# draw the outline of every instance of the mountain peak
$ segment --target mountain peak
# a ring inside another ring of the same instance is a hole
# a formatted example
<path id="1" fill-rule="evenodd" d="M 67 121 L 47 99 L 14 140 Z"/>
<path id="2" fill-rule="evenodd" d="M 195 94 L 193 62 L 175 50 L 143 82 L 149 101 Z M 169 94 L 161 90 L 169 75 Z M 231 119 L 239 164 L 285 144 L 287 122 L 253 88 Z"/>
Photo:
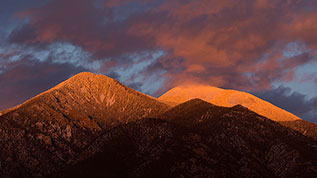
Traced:
<path id="1" fill-rule="evenodd" d="M 82 72 L 75 75 L 63 82 L 62 82 L 56 86 L 49 90 L 50 91 L 54 89 L 58 89 L 64 86 L 69 84 L 74 85 L 78 85 L 86 83 L 86 84 L 91 83 L 97 83 L 102 82 L 113 81 L 115 80 L 111 78 L 104 75 L 91 73 L 92 72 Z"/>
<path id="2" fill-rule="evenodd" d="M 157 99 L 161 101 L 173 106 L 195 98 L 199 98 L 215 105 L 226 107 L 232 107 L 236 105 L 241 105 L 259 114 L 276 121 L 288 121 L 301 120 L 300 118 L 282 109 L 277 107 L 272 104 L 257 97 L 251 94 L 244 92 L 235 90 L 227 89 L 223 89 L 211 86 L 205 85 L 186 85 L 182 86 L 178 86 L 170 90 Z"/>
<path id="3" fill-rule="evenodd" d="M 200 108 L 209 108 L 214 106 L 214 105 L 202 99 L 198 98 L 194 98 L 194 99 L 189 100 L 174 107 L 169 110 L 174 110 L 180 108 L 184 109 L 188 111 L 189 111 L 188 109 L 197 107 Z"/>
<path id="4" fill-rule="evenodd" d="M 196 104 L 210 104 L 208 105 L 212 104 L 202 99 L 198 98 L 194 98 L 194 99 L 189 100 L 181 104 L 189 104 L 187 103 Z"/>
<path id="5" fill-rule="evenodd" d="M 85 81 L 90 80 L 101 80 L 99 79 L 106 80 L 116 80 L 114 79 L 113 79 L 105 75 L 101 74 L 97 74 L 89 72 L 83 72 L 79 73 L 75 75 L 69 79 L 70 81 L 83 80 Z"/>
<path id="6" fill-rule="evenodd" d="M 39 101 L 55 99 L 60 103 L 65 105 L 62 107 L 68 106 L 69 110 L 73 110 L 72 104 L 85 103 L 85 106 L 94 105 L 93 107 L 99 108 L 97 107 L 111 106 L 119 100 L 123 100 L 128 99 L 127 103 L 130 102 L 139 102 L 145 100 L 150 102 L 148 103 L 159 103 L 156 99 L 152 97 L 139 92 L 132 89 L 122 84 L 116 80 L 101 74 L 96 74 L 88 72 L 82 72 L 73 76 L 50 89 L 41 93 L 34 97 L 19 105 L 4 111 L 0 112 L 0 115 L 3 115 L 7 113 L 17 109 L 29 103 L 33 103 Z M 159 106 L 166 107 L 168 106 L 166 104 L 160 103 Z M 84 107 L 84 105 L 79 105 L 77 109 L 80 109 L 80 107 Z"/>

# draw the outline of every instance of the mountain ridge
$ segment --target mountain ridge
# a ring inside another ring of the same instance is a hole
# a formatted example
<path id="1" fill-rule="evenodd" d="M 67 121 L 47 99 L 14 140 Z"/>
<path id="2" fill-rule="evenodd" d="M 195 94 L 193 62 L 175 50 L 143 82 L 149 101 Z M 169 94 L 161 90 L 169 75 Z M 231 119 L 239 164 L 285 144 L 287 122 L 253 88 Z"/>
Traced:
<path id="1" fill-rule="evenodd" d="M 149 95 L 147 95 L 143 93 L 132 89 L 122 84 L 118 81 L 105 75 L 92 73 L 90 72 L 81 72 L 61 82 L 55 86 L 45 91 L 38 94 L 22 103 L 7 109 L 0 111 L 0 116 L 5 114 L 16 109 L 17 109 L 23 105 L 28 103 L 37 98 L 47 93 L 49 93 L 55 90 L 61 89 L 62 88 L 68 85 L 73 85 L 75 84 L 71 82 L 86 81 L 92 78 L 97 78 L 101 79 L 101 78 L 107 81 L 109 81 L 114 82 L 114 83 L 126 88 L 129 90 L 134 90 L 132 91 L 139 93 L 137 94 L 143 95 L 155 100 L 157 99 Z"/>
<path id="2" fill-rule="evenodd" d="M 259 114 L 269 118 L 276 121 L 288 121 L 303 120 L 295 115 L 276 106 L 249 93 L 230 89 L 223 89 L 211 86 L 205 85 L 185 85 L 183 86 L 178 86 L 171 89 L 159 97 L 158 96 L 159 101 L 164 102 L 169 105 L 174 106 L 177 104 L 182 103 L 191 99 L 198 98 L 202 99 L 213 104 L 225 107 L 231 107 L 235 105 L 239 104 L 248 108 L 254 111 Z"/>
<path id="3" fill-rule="evenodd" d="M 148 177 L 311 177 L 316 174 L 316 141 L 281 125 L 276 122 L 259 115 L 241 105 L 237 105 L 230 108 L 216 106 L 200 99 L 193 99 L 170 109 L 156 118 L 147 118 L 118 126 L 101 136 L 86 150 L 79 156 L 81 160 L 53 177 L 77 177 L 83 175 L 83 177 L 91 176 L 98 177 Z M 99 166 L 104 163 L 106 167 Z"/>

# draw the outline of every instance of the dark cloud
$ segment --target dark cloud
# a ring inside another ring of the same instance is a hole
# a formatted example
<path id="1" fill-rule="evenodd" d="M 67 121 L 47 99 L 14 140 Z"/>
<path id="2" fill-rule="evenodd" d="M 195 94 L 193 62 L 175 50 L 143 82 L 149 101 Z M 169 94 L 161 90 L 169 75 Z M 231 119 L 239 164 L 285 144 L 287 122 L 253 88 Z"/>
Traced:
<path id="1" fill-rule="evenodd" d="M 21 61 L 17 63 L 4 73 L 0 75 L 0 110 L 6 109 L 14 106 L 21 103 L 42 92 L 50 88 L 67 79 L 71 76 L 83 70 L 82 68 L 77 68 L 71 65 L 63 64 L 55 64 L 49 61 L 43 62 L 39 62 L 26 58 Z"/>
<path id="2" fill-rule="evenodd" d="M 65 41 L 83 47 L 83 49 L 93 54 L 97 58 L 101 58 L 117 56 L 128 53 L 145 50 L 154 48 L 152 42 L 148 37 L 141 38 L 133 34 L 129 34 L 127 30 L 130 23 L 124 20 L 118 21 L 113 18 L 113 9 L 109 9 L 104 7 L 96 7 L 96 1 L 84 0 L 53 0 L 42 7 L 28 10 L 17 14 L 17 17 L 29 19 L 29 23 L 23 25 L 14 30 L 9 37 L 11 42 L 19 44 L 29 44 L 29 45 L 53 43 L 57 41 Z"/>
<path id="3" fill-rule="evenodd" d="M 191 1 L 175 0 L 171 1 L 157 0 L 113 0 L 105 1 L 104 6 L 97 7 L 95 1 L 81 0 L 54 0 L 40 8 L 32 9 L 17 14 L 21 18 L 28 18 L 30 22 L 12 32 L 10 38 L 12 42 L 25 44 L 48 43 L 59 41 L 66 41 L 80 46 L 98 59 L 111 58 L 116 58 L 116 65 L 134 65 L 129 58 L 121 58 L 120 56 L 142 51 L 153 51 L 161 49 L 166 51 L 166 58 L 156 62 L 161 64 L 162 70 L 172 71 L 165 76 L 171 79 L 171 86 L 186 82 L 193 82 L 206 83 L 217 86 L 248 90 L 265 90 L 270 88 L 272 82 L 280 80 L 285 81 L 294 79 L 294 70 L 299 66 L 315 59 L 310 50 L 284 61 L 283 50 L 289 42 L 297 41 L 306 44 L 308 48 L 314 48 L 317 41 L 313 23 L 317 16 L 317 3 L 304 0 L 291 0 L 286 2 L 282 0 L 271 1 L 263 0 L 250 1 L 246 0 L 205 0 Z M 124 18 L 120 18 L 120 8 L 126 10 L 127 6 L 135 9 Z M 178 59 L 184 59 L 183 64 L 178 64 Z M 263 62 L 263 56 L 267 57 Z M 253 75 L 245 75 L 246 72 Z"/>
<path id="4" fill-rule="evenodd" d="M 32 26 L 28 24 L 24 24 L 24 25 L 18 27 L 13 30 L 10 35 L 9 40 L 10 43 L 26 43 L 30 42 L 34 39 L 36 38 L 36 34 L 33 27 Z"/>
<path id="5" fill-rule="evenodd" d="M 291 89 L 286 87 L 280 86 L 280 87 L 270 90 L 264 92 L 256 93 L 254 94 L 257 96 L 265 100 L 269 101 L 273 104 L 286 110 L 302 118 L 311 122 L 317 123 L 317 97 L 311 98 L 297 92 L 292 92 L 292 90 Z"/>

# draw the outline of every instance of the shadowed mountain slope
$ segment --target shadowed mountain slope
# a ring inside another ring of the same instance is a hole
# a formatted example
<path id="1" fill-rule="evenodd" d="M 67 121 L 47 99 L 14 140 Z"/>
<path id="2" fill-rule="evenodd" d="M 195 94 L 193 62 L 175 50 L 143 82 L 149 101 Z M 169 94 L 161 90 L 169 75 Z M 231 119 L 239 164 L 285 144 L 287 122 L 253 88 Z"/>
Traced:
<path id="1" fill-rule="evenodd" d="M 317 175 L 317 142 L 314 140 L 255 113 L 242 106 L 235 106 L 231 108 L 219 107 L 198 99 L 194 99 L 175 107 L 160 116 L 165 119 L 145 119 L 121 125 L 110 130 L 99 138 L 85 151 L 78 157 L 81 161 L 59 173 L 52 177 L 85 177 L 93 175 L 93 177 L 313 177 Z"/>
<path id="2" fill-rule="evenodd" d="M 34 177 L 43 176 L 71 163 L 78 154 L 98 136 L 105 131 L 114 127 L 122 123 L 133 121 L 146 117 L 154 116 L 166 110 L 168 106 L 149 96 L 145 95 L 125 86 L 115 80 L 105 76 L 85 72 L 77 75 L 49 90 L 37 96 L 18 106 L 3 112 L 3 114 L 0 118 L 0 173 L 1 177 L 11 176 L 16 178 L 20 175 L 24 175 L 24 177 Z"/>

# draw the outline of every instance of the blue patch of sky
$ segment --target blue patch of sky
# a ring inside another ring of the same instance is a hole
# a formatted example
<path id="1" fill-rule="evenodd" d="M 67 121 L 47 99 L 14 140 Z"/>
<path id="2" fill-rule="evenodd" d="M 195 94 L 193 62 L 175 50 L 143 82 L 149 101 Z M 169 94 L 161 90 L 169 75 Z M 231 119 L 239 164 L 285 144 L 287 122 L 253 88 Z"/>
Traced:
<path id="1" fill-rule="evenodd" d="M 23 55 L 24 57 L 23 53 L 19 52 L 20 50 L 18 46 L 16 45 L 10 45 L 0 44 L 0 55 L 3 56 L 8 56 L 4 58 L 0 58 L 0 59 L 3 64 L 5 63 L 9 63 L 16 62 L 22 59 Z M 16 55 L 11 55 L 14 54 Z"/>
<path id="2" fill-rule="evenodd" d="M 314 84 L 314 80 L 317 79 L 317 57 L 316 53 L 312 56 L 314 60 L 311 60 L 311 62 L 305 64 L 300 66 L 296 67 L 295 72 L 295 79 L 292 81 L 287 82 L 283 81 L 274 81 L 272 84 L 275 89 L 276 86 L 276 88 L 280 86 L 288 87 L 292 89 L 292 91 L 295 91 L 305 95 L 308 97 L 307 99 L 317 96 L 317 86 L 315 82 Z M 283 60 L 287 60 L 288 59 L 308 52 L 312 54 L 314 53 L 311 50 L 306 48 L 305 44 L 298 42 L 290 42 L 292 43 L 288 43 L 283 51 Z M 315 76 L 310 79 L 306 80 L 301 80 L 306 77 L 304 76 Z"/>
<path id="3" fill-rule="evenodd" d="M 166 80 L 163 76 L 166 72 L 167 71 L 162 70 L 157 73 L 153 73 L 149 78 L 148 76 L 146 80 L 141 80 L 141 81 L 143 84 L 140 89 L 143 93 L 151 95 L 155 94 L 161 87 L 162 89 L 162 87 Z"/>
<path id="4" fill-rule="evenodd" d="M 129 63 L 127 66 L 119 66 L 114 68 L 113 71 L 114 69 L 116 73 L 120 74 L 120 81 L 128 81 L 131 77 L 132 76 L 137 74 L 141 72 L 147 68 L 149 66 L 155 62 L 158 58 L 164 54 L 162 51 L 157 51 L 159 52 L 155 52 L 152 54 L 148 52 L 140 52 L 132 54 L 131 54 L 128 56 L 125 57 L 129 59 L 124 59 L 127 60 L 132 61 L 132 64 Z"/>
<path id="5" fill-rule="evenodd" d="M 161 76 L 167 72 L 163 70 L 161 70 L 150 74 L 146 74 L 151 76 L 144 76 L 143 77 L 142 72 L 146 71 L 146 69 L 152 65 L 161 57 L 165 55 L 165 52 L 161 50 L 157 50 L 159 51 L 150 51 L 140 52 L 128 55 L 126 60 L 132 61 L 132 64 L 117 66 L 113 68 L 108 72 L 114 72 L 118 74 L 119 76 L 118 80 L 126 85 L 130 85 L 134 83 L 139 83 L 142 85 L 137 89 L 145 93 L 150 94 L 154 94 L 161 87 L 165 80 L 165 79 Z"/>
<path id="6" fill-rule="evenodd" d="M 5 66 L 6 63 L 10 64 L 22 60 L 26 56 L 33 56 L 28 60 L 35 60 L 40 62 L 44 62 L 49 60 L 53 63 L 64 64 L 70 64 L 77 67 L 81 67 L 85 69 L 90 71 L 94 71 L 99 70 L 101 64 L 101 60 L 90 60 L 92 55 L 85 51 L 80 47 L 73 45 L 69 43 L 61 42 L 52 44 L 43 50 L 33 49 L 32 47 L 20 49 L 17 45 L 0 46 L 0 54 L 10 54 L 11 52 L 15 52 L 15 55 L 10 56 L 10 57 L 5 59 L 1 59 L 3 71 L 6 67 Z"/>
<path id="7" fill-rule="evenodd" d="M 49 60 L 53 63 L 64 64 L 70 64 L 74 66 L 83 68 L 87 70 L 87 71 L 98 72 L 103 63 L 109 59 L 96 59 L 92 60 L 92 55 L 84 50 L 80 47 L 70 43 L 62 42 L 58 42 L 48 46 L 48 47 L 41 50 L 32 48 L 33 47 L 25 48 L 27 47 L 20 48 L 16 45 L 0 46 L 0 54 L 10 54 L 10 52 L 16 52 L 16 54 L 6 59 L 1 59 L 0 73 L 3 73 L 6 69 L 6 64 L 11 64 L 18 61 L 23 59 L 26 56 L 31 56 L 28 60 L 33 60 L 41 62 L 44 62 Z M 138 89 L 148 94 L 154 94 L 161 87 L 165 80 L 162 76 L 167 72 L 163 70 L 153 72 L 155 73 L 148 74 L 148 76 L 143 76 L 142 72 L 146 71 L 147 68 L 154 64 L 161 57 L 165 55 L 165 52 L 161 50 L 151 51 L 139 52 L 127 55 L 123 57 L 122 61 L 127 61 L 126 63 L 124 62 L 113 68 L 108 72 L 116 72 L 120 77 L 117 79 L 121 82 L 127 85 L 135 83 L 139 83 L 142 85 Z"/>
<path id="8" fill-rule="evenodd" d="M 63 64 L 70 64 L 76 67 L 81 67 L 91 71 L 92 70 L 97 70 L 99 69 L 101 65 L 99 60 L 90 60 L 91 58 L 91 54 L 85 51 L 80 47 L 72 44 L 70 43 L 62 42 L 58 42 L 51 45 L 46 49 L 48 50 L 37 51 L 33 51 L 33 53 L 34 57 L 40 61 L 45 61 L 49 59 L 54 63 Z"/>
<path id="9" fill-rule="evenodd" d="M 288 87 L 292 89 L 292 91 L 295 91 L 305 95 L 309 98 L 311 98 L 317 96 L 317 87 L 316 83 L 313 82 L 314 78 L 311 79 L 313 80 L 306 80 L 302 81 L 294 80 L 289 82 L 281 81 L 277 81 L 272 83 L 273 87 L 277 87 L 276 88 L 280 86 Z M 306 75 L 311 75 L 315 76 L 315 79 L 317 79 L 317 61 L 298 67 L 297 70 L 295 72 L 295 78 L 301 79 L 302 78 Z"/>
<path id="10" fill-rule="evenodd" d="M 124 20 L 128 18 L 133 14 L 145 12 L 156 7 L 157 6 L 161 5 L 164 1 L 165 0 L 158 0 L 160 1 L 155 1 L 146 3 L 134 2 L 129 2 L 122 5 L 114 8 L 113 10 L 114 14 L 114 19 L 112 20 L 117 21 Z"/>
<path id="11" fill-rule="evenodd" d="M 288 59 L 293 57 L 298 56 L 306 52 L 307 52 L 311 51 L 305 47 L 307 46 L 303 43 L 297 42 L 291 42 L 286 45 L 286 46 L 283 50 L 283 55 L 284 59 Z"/>
<path id="12" fill-rule="evenodd" d="M 278 79 L 274 81 L 272 81 L 272 86 L 273 88 L 277 88 L 281 86 L 288 87 L 293 91 L 291 92 L 297 92 L 306 95 L 307 99 L 317 96 L 317 86 L 314 80 L 317 79 L 317 55 L 316 51 L 315 53 L 310 49 L 303 43 L 298 41 L 294 41 L 287 44 L 286 45 L 282 50 L 283 57 L 279 60 L 281 64 L 287 60 L 294 57 L 307 53 L 313 54 L 312 56 L 313 60 L 310 60 L 311 62 L 302 65 L 295 68 L 295 77 L 293 81 L 282 81 Z M 263 63 L 275 53 L 279 51 L 278 47 L 277 49 L 273 51 L 273 54 L 268 53 L 264 55 L 258 59 L 258 64 Z M 255 74 L 252 72 L 245 72 L 244 75 L 250 78 L 252 78 Z M 314 76 L 316 77 L 313 77 L 309 80 L 301 80 L 306 77 L 304 76 Z"/>

